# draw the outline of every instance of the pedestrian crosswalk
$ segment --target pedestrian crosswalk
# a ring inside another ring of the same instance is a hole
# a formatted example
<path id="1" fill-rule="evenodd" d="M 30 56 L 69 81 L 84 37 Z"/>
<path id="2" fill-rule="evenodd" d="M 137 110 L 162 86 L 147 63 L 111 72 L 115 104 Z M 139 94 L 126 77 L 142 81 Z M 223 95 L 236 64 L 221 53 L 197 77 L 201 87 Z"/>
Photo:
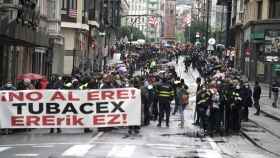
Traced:
<path id="1" fill-rule="evenodd" d="M 96 157 L 113 158 L 139 158 L 144 156 L 146 158 L 158 158 L 162 157 L 163 153 L 165 153 L 164 157 L 185 157 L 208 158 L 223 158 L 224 153 L 222 151 L 211 148 L 193 148 L 192 146 L 182 145 L 182 146 L 174 144 L 145 144 L 139 145 L 110 145 L 110 149 L 105 151 L 102 155 Z M 56 157 L 65 158 L 76 157 L 91 158 L 95 156 L 88 155 L 89 151 L 94 152 L 95 148 L 95 144 L 93 145 L 85 144 L 83 145 L 72 145 L 59 155 Z M 269 158 L 265 155 L 256 153 L 251 153 L 239 153 L 234 157 L 245 158 Z M 26 158 L 35 157 L 43 157 L 38 153 L 14 153 L 12 157 L 22 157 Z M 15 151 L 16 147 L 0 147 L 0 158 L 2 158 L 2 153 L 11 150 Z M 147 150 L 142 148 L 149 148 L 149 152 L 143 154 L 140 152 Z M 42 150 L 46 150 L 48 148 L 41 148 Z M 55 150 L 55 146 L 51 147 Z M 34 146 L 29 147 L 35 148 Z M 170 153 L 171 154 L 166 154 L 166 153 Z M 141 155 L 140 157 L 139 152 Z"/>
<path id="2" fill-rule="evenodd" d="M 69 148 L 64 152 L 63 151 L 62 156 L 71 156 L 80 157 L 84 157 L 87 153 L 94 145 L 90 145 L 86 144 L 87 145 L 75 145 Z"/>
<path id="3" fill-rule="evenodd" d="M 114 146 L 110 152 L 108 153 L 107 157 L 109 158 L 113 157 L 117 157 L 128 158 L 132 156 L 136 148 L 136 146 L 126 145 L 124 146 Z"/>
<path id="4" fill-rule="evenodd" d="M 4 151 L 12 148 L 13 147 L 0 147 L 0 153 Z"/>
<path id="5" fill-rule="evenodd" d="M 151 158 L 155 158 L 160 157 L 161 153 L 165 153 L 166 156 L 173 157 L 174 155 L 183 156 L 190 156 L 184 154 L 188 153 L 198 158 L 222 158 L 220 154 L 216 151 L 209 149 L 197 149 L 192 146 L 185 145 L 171 144 L 148 144 L 124 145 L 110 143 L 106 144 L 102 144 L 104 149 L 102 154 L 97 155 L 108 158 L 138 158 L 140 153 L 143 157 Z M 93 156 L 88 154 L 91 152 L 92 154 L 96 150 L 95 147 L 101 144 L 97 143 L 95 144 L 88 144 L 72 145 L 62 151 L 57 157 L 83 157 L 88 158 Z M 52 150 L 56 150 L 57 147 L 54 145 L 52 146 L 48 146 L 47 148 L 43 147 L 44 148 L 39 148 L 36 146 L 30 146 L 30 150 L 21 149 L 17 151 L 25 151 L 25 152 L 14 153 L 12 157 L 41 157 L 39 153 L 45 153 L 44 151 Z M 21 147 L 0 147 L 0 153 L 13 149 L 17 152 L 16 148 L 23 148 Z M 142 151 L 146 151 L 143 154 Z M 30 151 L 30 153 L 27 152 Z M 102 151 L 102 146 L 101 149 Z"/>

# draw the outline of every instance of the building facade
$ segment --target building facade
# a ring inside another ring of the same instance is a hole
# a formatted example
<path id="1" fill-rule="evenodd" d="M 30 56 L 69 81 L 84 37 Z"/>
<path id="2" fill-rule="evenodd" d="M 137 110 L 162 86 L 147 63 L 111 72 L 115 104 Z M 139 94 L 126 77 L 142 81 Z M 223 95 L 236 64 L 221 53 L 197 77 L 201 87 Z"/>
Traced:
<path id="1" fill-rule="evenodd" d="M 190 41 L 190 39 L 184 39 L 184 35 L 186 27 L 190 27 L 191 25 L 191 5 L 178 5 L 177 3 L 176 8 L 176 31 L 177 41 L 183 42 L 188 41 Z M 188 32 L 189 34 L 191 33 L 189 32 Z"/>
<path id="2" fill-rule="evenodd" d="M 176 0 L 162 0 L 161 3 L 161 9 L 163 25 L 163 35 L 161 38 L 162 41 L 165 42 L 175 42 L 176 36 L 175 37 L 176 23 Z"/>
<path id="3" fill-rule="evenodd" d="M 127 16 L 125 20 L 125 24 L 128 26 L 133 26 L 137 28 L 143 32 L 146 37 L 147 31 L 146 32 L 147 26 L 147 16 L 145 16 L 147 13 L 148 8 L 147 7 L 147 0 L 129 0 L 127 1 L 129 6 L 128 13 L 128 15 L 136 15 L 134 16 Z"/>
<path id="4" fill-rule="evenodd" d="M 45 23 L 47 19 L 47 7 L 41 7 L 41 5 L 47 6 L 48 1 L 38 0 L 40 1 L 33 0 L 27 1 L 9 0 L 5 0 L 0 2 L 0 57 L 0 84 L 9 81 L 15 81 L 17 74 L 27 73 L 31 72 L 38 73 L 45 75 L 49 75 L 52 71 L 51 60 L 51 54 L 49 50 L 49 40 L 47 32 L 48 25 Z"/>
<path id="5" fill-rule="evenodd" d="M 150 40 L 146 40 L 149 41 L 158 43 L 160 42 L 160 38 L 163 25 L 162 21 L 162 17 L 160 13 L 160 0 L 147 0 L 147 12 L 148 18 L 152 18 L 151 17 L 155 18 L 155 20 L 154 24 L 150 25 L 149 21 L 148 23 L 147 21 L 146 28 L 146 38 Z"/>
<path id="6" fill-rule="evenodd" d="M 279 65 L 280 60 L 278 44 L 280 39 L 280 33 L 279 29 L 280 21 L 280 1 L 264 0 L 233 0 L 232 2 L 231 31 L 235 35 L 231 40 L 231 45 L 236 49 L 235 60 L 235 64 L 236 68 L 240 69 L 250 80 L 258 80 L 263 82 L 270 83 L 274 80 L 278 78 L 280 74 L 273 68 Z"/>
<path id="7" fill-rule="evenodd" d="M 106 62 L 110 56 L 110 52 L 112 47 L 116 41 L 118 27 L 120 26 L 121 15 L 127 4 L 126 0 L 63 0 L 61 10 L 61 25 L 65 43 L 64 48 L 64 74 L 70 74 L 76 71 L 83 73 L 89 73 L 93 71 L 101 71 L 106 64 Z"/>
<path id="8" fill-rule="evenodd" d="M 48 32 L 50 49 L 49 50 L 50 54 L 50 58 L 52 65 L 52 73 L 55 74 L 63 74 L 63 66 L 61 65 L 64 65 L 64 38 L 61 33 L 61 17 L 60 15 L 61 1 L 53 0 L 48 0 L 47 13 L 48 11 L 47 21 L 46 21 L 48 26 L 47 31 Z"/>

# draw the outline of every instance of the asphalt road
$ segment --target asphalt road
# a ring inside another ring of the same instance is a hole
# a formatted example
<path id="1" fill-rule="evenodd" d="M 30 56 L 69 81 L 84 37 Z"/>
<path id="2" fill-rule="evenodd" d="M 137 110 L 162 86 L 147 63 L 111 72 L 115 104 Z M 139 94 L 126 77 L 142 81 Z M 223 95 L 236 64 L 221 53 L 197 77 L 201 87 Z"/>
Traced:
<path id="1" fill-rule="evenodd" d="M 128 130 L 125 128 L 121 128 L 105 133 L 95 131 L 89 134 L 84 134 L 82 129 L 62 129 L 62 133 L 58 134 L 49 134 L 47 129 L 34 129 L 30 132 L 22 132 L 14 134 L 0 136 L 0 158 L 14 158 L 18 157 L 25 158 L 35 157 L 42 158 L 74 158 L 78 157 L 89 158 L 228 158 L 269 158 L 274 156 L 257 148 L 253 145 L 240 134 L 224 137 L 216 136 L 212 138 L 208 137 L 200 137 L 201 130 L 192 125 L 193 119 L 193 107 L 195 100 L 194 92 L 196 88 L 195 79 L 199 75 L 195 70 L 185 74 L 181 57 L 179 64 L 175 67 L 180 76 L 185 79 L 190 88 L 191 97 L 190 101 L 191 105 L 187 109 L 185 113 L 186 120 L 186 124 L 184 128 L 179 128 L 179 115 L 172 116 L 169 128 L 163 126 L 160 128 L 156 126 L 157 122 L 152 122 L 151 125 L 141 128 L 140 134 L 136 135 L 128 135 Z"/>

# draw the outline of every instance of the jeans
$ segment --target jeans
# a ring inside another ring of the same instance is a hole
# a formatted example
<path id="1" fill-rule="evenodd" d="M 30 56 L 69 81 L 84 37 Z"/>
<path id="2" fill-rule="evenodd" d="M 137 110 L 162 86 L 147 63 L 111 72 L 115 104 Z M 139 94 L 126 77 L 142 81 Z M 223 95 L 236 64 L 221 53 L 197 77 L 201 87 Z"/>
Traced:
<path id="1" fill-rule="evenodd" d="M 184 111 L 186 106 L 184 105 L 179 105 L 180 121 L 182 123 L 180 124 L 182 128 L 184 125 Z"/>

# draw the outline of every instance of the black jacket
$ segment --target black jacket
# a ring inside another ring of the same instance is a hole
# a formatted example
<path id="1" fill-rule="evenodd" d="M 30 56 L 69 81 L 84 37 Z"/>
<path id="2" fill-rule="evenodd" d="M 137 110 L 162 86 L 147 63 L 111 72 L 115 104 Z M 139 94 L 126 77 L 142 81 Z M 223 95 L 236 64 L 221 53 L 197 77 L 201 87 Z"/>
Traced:
<path id="1" fill-rule="evenodd" d="M 254 87 L 253 98 L 256 99 L 260 99 L 261 93 L 261 87 L 258 85 Z"/>

